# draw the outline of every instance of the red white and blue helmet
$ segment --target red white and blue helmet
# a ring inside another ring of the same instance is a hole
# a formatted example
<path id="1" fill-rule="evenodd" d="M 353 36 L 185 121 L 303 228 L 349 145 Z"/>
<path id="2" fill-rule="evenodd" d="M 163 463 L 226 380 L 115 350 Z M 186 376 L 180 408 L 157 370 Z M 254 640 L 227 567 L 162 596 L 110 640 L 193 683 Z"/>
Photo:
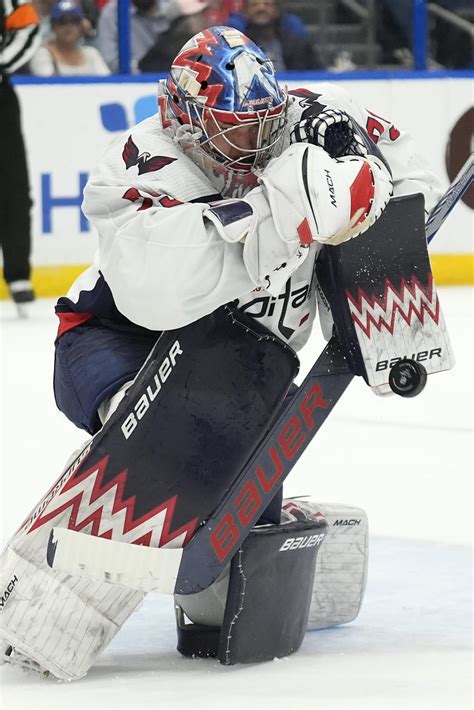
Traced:
<path id="1" fill-rule="evenodd" d="M 238 30 L 223 26 L 218 26 L 201 31 L 187 42 L 173 61 L 166 83 L 169 110 L 182 125 L 190 124 L 199 129 L 201 148 L 215 160 L 233 171 L 248 171 L 256 167 L 262 167 L 268 162 L 281 138 L 286 121 L 287 103 L 287 93 L 278 85 L 273 65 L 259 47 Z M 242 126 L 255 126 L 255 141 L 251 148 L 244 149 L 232 142 L 232 132 Z M 233 157 L 229 158 L 220 141 L 220 148 L 212 139 L 222 135 L 226 143 L 233 148 Z M 209 122 L 214 124 L 211 138 L 208 130 Z M 236 148 L 242 152 L 235 158 Z"/>

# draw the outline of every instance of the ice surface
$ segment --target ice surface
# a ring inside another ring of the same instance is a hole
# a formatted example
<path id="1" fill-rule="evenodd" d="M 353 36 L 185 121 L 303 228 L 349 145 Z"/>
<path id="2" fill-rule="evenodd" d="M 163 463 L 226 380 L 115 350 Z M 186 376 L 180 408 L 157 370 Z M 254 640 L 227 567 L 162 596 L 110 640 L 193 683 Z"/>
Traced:
<path id="1" fill-rule="evenodd" d="M 363 608 L 356 622 L 344 627 L 307 634 L 302 649 L 292 657 L 259 665 L 223 667 L 212 660 L 188 660 L 178 656 L 171 599 L 152 595 L 130 619 L 84 680 L 71 684 L 42 679 L 7 667 L 0 670 L 0 707 L 5 708 L 123 708 L 132 709 L 203 708 L 314 708 L 471 708 L 472 557 L 473 383 L 473 288 L 452 288 L 439 291 L 457 360 L 455 370 L 430 377 L 425 391 L 416 399 L 378 399 L 357 378 L 290 477 L 285 487 L 287 495 L 310 494 L 314 500 L 355 504 L 367 510 L 371 527 L 371 553 L 368 587 Z M 34 303 L 29 321 L 18 321 L 9 302 L 0 305 L 1 397 L 0 536 L 5 541 L 56 478 L 70 454 L 86 438 L 55 409 L 51 386 L 54 332 L 56 327 L 52 300 Z M 302 369 L 305 373 L 323 345 L 315 336 L 302 353 Z"/>

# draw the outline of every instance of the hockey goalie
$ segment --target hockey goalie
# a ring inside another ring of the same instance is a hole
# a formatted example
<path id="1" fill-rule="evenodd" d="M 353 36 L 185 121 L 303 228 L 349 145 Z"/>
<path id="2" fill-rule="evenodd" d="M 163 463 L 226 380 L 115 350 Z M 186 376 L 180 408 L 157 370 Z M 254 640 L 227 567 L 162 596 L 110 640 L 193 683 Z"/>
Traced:
<path id="1" fill-rule="evenodd" d="M 3 660 L 71 681 L 83 676 L 150 589 L 175 594 L 179 651 L 187 656 L 215 656 L 224 664 L 262 661 L 297 651 L 306 631 L 344 623 L 356 617 L 363 597 L 367 566 L 368 519 L 361 509 L 282 497 L 282 482 L 356 374 L 377 393 L 417 394 L 430 374 L 452 367 L 452 355 L 426 252 L 424 218 L 438 197 L 437 183 L 417 157 L 410 137 L 391 123 L 360 108 L 343 90 L 322 84 L 317 93 L 302 89 L 288 93 L 278 85 L 271 62 L 245 35 L 227 27 L 213 27 L 194 36 L 176 56 L 166 81 L 159 83 L 158 113 L 115 140 L 91 176 L 85 192 L 84 211 L 100 236 L 96 261 L 58 302 L 59 329 L 56 344 L 54 389 L 58 409 L 91 437 L 10 540 L 1 558 L 0 636 Z M 297 352 L 309 339 L 319 301 L 320 322 L 329 343 L 302 385 L 296 388 Z"/>

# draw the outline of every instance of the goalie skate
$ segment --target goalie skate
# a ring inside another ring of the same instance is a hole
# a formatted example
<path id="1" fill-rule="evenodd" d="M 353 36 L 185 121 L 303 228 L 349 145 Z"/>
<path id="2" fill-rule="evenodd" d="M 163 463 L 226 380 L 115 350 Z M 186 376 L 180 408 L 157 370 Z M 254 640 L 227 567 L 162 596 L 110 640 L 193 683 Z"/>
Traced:
<path id="1" fill-rule="evenodd" d="M 8 288 L 19 317 L 23 319 L 29 317 L 30 313 L 31 305 L 35 300 L 35 296 L 31 282 L 28 280 L 20 280 L 9 283 Z"/>
<path id="2" fill-rule="evenodd" d="M 45 678 L 49 676 L 49 672 L 43 668 L 35 661 L 27 657 L 12 646 L 8 644 L 9 645 L 4 646 L 1 654 L 0 665 L 5 665 L 7 664 L 20 669 L 25 672 L 33 672 Z"/>

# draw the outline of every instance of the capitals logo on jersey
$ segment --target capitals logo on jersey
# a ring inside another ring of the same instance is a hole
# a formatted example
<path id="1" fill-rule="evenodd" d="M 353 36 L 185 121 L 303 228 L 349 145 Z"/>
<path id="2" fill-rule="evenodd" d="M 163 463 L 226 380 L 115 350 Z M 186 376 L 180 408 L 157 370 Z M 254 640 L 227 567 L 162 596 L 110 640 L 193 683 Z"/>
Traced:
<path id="1" fill-rule="evenodd" d="M 154 172 L 160 170 L 171 163 L 176 161 L 178 159 L 164 156 L 153 156 L 148 152 L 140 153 L 137 146 L 130 135 L 123 149 L 122 156 L 127 170 L 134 166 L 138 166 L 138 175 L 141 175 L 145 173 Z"/>
<path id="2" fill-rule="evenodd" d="M 247 301 L 242 298 L 235 302 L 239 309 L 261 322 L 267 327 L 289 341 L 298 330 L 311 324 L 310 287 L 309 282 L 294 282 L 290 278 L 286 283 L 284 291 L 275 298 L 263 289 L 255 289 L 252 293 L 253 298 Z"/>

